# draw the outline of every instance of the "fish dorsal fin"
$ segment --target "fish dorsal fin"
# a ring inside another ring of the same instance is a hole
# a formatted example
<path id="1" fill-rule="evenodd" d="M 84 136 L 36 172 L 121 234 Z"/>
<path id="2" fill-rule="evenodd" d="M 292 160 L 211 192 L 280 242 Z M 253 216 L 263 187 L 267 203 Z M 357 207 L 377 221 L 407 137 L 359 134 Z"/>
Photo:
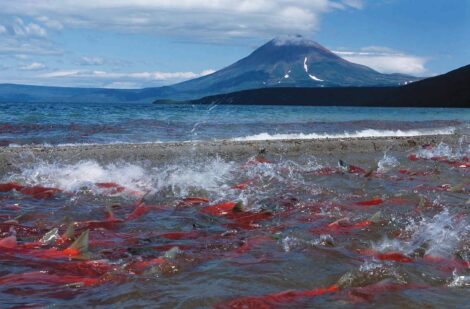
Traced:
<path id="1" fill-rule="evenodd" d="M 421 209 L 426 207 L 426 200 L 423 196 L 419 195 L 418 209 L 419 208 Z"/>
<path id="2" fill-rule="evenodd" d="M 67 228 L 62 236 L 63 239 L 73 239 L 75 232 L 75 228 L 74 223 L 70 223 L 67 227 Z"/>
<path id="3" fill-rule="evenodd" d="M 107 213 L 107 217 L 106 220 L 111 221 L 115 220 L 114 211 L 113 213 L 112 207 L 108 205 L 106 208 Z"/>
<path id="4" fill-rule="evenodd" d="M 85 230 L 67 249 L 72 250 L 76 250 L 78 251 L 82 254 L 87 252 L 88 251 L 89 243 L 89 230 Z"/>
<path id="5" fill-rule="evenodd" d="M 348 168 L 348 164 L 343 161 L 344 160 L 339 160 L 338 163 L 338 167 L 343 170 L 347 170 Z"/>
<path id="6" fill-rule="evenodd" d="M 465 187 L 465 184 L 463 183 L 461 183 L 450 187 L 448 190 L 450 192 L 456 192 L 463 191 Z"/>
<path id="7" fill-rule="evenodd" d="M 163 257 L 167 259 L 174 259 L 177 255 L 181 253 L 181 249 L 180 251 L 179 247 L 175 246 L 176 247 L 173 247 L 164 253 Z"/>
<path id="8" fill-rule="evenodd" d="M 379 223 L 382 219 L 382 213 L 383 212 L 379 211 L 377 212 L 368 219 L 368 221 L 375 223 Z"/>
<path id="9" fill-rule="evenodd" d="M 374 163 L 371 167 L 366 173 L 364 176 L 364 177 L 368 177 L 372 176 L 373 173 L 377 171 L 379 167 L 378 164 L 379 163 L 374 162 Z"/>
<path id="10" fill-rule="evenodd" d="M 232 209 L 233 212 L 243 212 L 243 202 L 239 201 L 238 201 Z"/>

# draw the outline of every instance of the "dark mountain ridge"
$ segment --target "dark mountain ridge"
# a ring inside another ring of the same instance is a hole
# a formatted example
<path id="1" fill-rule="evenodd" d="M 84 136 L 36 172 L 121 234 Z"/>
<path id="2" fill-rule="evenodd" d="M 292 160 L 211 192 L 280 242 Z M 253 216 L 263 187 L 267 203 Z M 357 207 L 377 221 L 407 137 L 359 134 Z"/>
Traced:
<path id="1" fill-rule="evenodd" d="M 341 87 L 319 88 L 267 88 L 243 91 L 206 97 L 187 102 L 193 104 L 229 104 L 252 105 L 300 105 L 323 106 L 360 106 L 383 107 L 439 107 L 470 108 L 470 64 L 445 74 L 415 82 L 401 87 Z"/>

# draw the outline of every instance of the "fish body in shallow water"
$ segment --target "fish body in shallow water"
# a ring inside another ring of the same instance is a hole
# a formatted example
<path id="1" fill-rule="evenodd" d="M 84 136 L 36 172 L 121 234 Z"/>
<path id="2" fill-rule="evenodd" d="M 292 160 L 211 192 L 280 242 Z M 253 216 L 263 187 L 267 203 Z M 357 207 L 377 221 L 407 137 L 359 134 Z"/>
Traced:
<path id="1" fill-rule="evenodd" d="M 366 174 L 367 172 L 366 170 L 358 166 L 348 164 L 341 160 L 339 160 L 338 163 L 339 168 L 344 171 L 353 174 Z"/>
<path id="2" fill-rule="evenodd" d="M 14 190 L 18 191 L 25 187 L 15 182 L 10 182 L 8 183 L 0 183 L 0 192 L 3 193 L 9 192 Z"/>
<path id="3" fill-rule="evenodd" d="M 355 230 L 359 230 L 373 225 L 377 222 L 370 220 L 365 220 L 353 223 L 350 222 L 348 218 L 343 218 L 328 224 L 325 226 L 311 229 L 311 232 L 315 234 L 345 234 L 353 232 Z"/>
<path id="4" fill-rule="evenodd" d="M 0 192 L 3 193 L 9 192 L 14 190 L 20 193 L 25 195 L 29 195 L 37 199 L 45 199 L 53 197 L 56 194 L 62 191 L 62 190 L 56 188 L 37 186 L 24 186 L 19 184 L 15 182 L 10 182 L 8 183 L 4 183 L 0 184 Z"/>
<path id="5" fill-rule="evenodd" d="M 64 249 L 51 248 L 47 249 L 38 249 L 24 248 L 15 241 L 9 240 L 7 242 L 8 247 L 3 248 L 6 253 L 18 254 L 18 255 L 44 259 L 61 259 L 65 258 L 69 259 L 78 258 L 82 257 L 88 250 L 89 231 L 87 230 L 81 234 L 68 248 Z"/>
<path id="6" fill-rule="evenodd" d="M 362 287 L 358 287 L 350 289 L 347 293 L 349 299 L 349 303 L 352 304 L 363 303 L 372 301 L 378 297 L 384 294 L 397 292 L 401 291 L 408 290 L 422 289 L 429 288 L 429 286 L 418 284 L 407 284 L 392 282 L 388 280 L 384 280 L 377 283 Z"/>
<path id="7" fill-rule="evenodd" d="M 216 216 L 223 216 L 228 214 L 234 211 L 235 209 L 239 204 L 235 202 L 224 202 L 206 207 L 200 210 L 200 212 L 207 215 Z"/>
<path id="8" fill-rule="evenodd" d="M 40 199 L 47 199 L 52 197 L 56 194 L 60 192 L 62 192 L 62 190 L 55 188 L 46 187 L 38 186 L 34 186 L 30 187 L 24 187 L 18 191 L 23 194 L 32 196 L 33 198 Z"/>
<path id="9" fill-rule="evenodd" d="M 46 272 L 40 271 L 36 271 L 32 272 L 29 272 L 17 274 L 13 274 L 7 275 L 0 277 L 0 285 L 16 285 L 35 284 L 58 285 L 75 284 L 79 284 L 85 286 L 93 286 L 99 283 L 100 279 L 78 276 L 69 275 L 59 274 L 61 275 L 54 274 L 50 274 Z"/>
<path id="10" fill-rule="evenodd" d="M 199 204 L 209 203 L 209 199 L 208 198 L 196 197 L 187 197 L 182 200 L 182 203 L 190 205 Z"/>
<path id="11" fill-rule="evenodd" d="M 289 305 L 289 304 L 302 299 L 316 297 L 332 293 L 338 292 L 339 290 L 338 286 L 332 285 L 331 287 L 300 291 L 292 290 L 259 296 L 244 297 L 236 299 L 223 303 L 215 305 L 214 308 L 219 309 L 254 309 L 273 308 L 277 305 Z"/>
<path id="12" fill-rule="evenodd" d="M 379 198 L 374 198 L 374 199 L 363 201 L 356 202 L 356 205 L 365 206 L 374 206 L 382 204 L 384 201 L 383 199 Z"/>
<path id="13" fill-rule="evenodd" d="M 402 253 L 398 252 L 385 252 L 385 253 L 369 249 L 361 249 L 357 250 L 357 252 L 363 255 L 370 256 L 378 260 L 383 261 L 391 261 L 403 263 L 410 263 L 414 262 L 414 260 L 406 255 Z"/>

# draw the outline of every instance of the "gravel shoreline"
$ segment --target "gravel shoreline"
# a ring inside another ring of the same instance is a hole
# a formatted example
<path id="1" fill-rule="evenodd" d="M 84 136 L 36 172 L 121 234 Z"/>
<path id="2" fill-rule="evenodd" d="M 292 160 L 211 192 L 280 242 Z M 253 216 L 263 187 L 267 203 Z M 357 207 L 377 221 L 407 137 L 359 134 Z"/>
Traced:
<path id="1" fill-rule="evenodd" d="M 424 144 L 436 144 L 440 142 L 444 142 L 450 145 L 456 145 L 462 135 L 456 134 L 450 135 L 432 135 L 409 137 L 377 137 L 295 140 L 234 141 L 226 140 L 217 141 L 183 142 L 144 144 L 79 145 L 67 146 L 34 146 L 12 147 L 0 147 L 0 175 L 14 169 L 18 163 L 24 163 L 28 161 L 41 160 L 49 162 L 76 162 L 82 160 L 95 160 L 101 163 L 109 163 L 117 161 L 140 161 L 163 162 L 196 157 L 200 158 L 218 156 L 226 160 L 244 160 L 264 150 L 267 154 L 293 158 L 303 155 L 334 155 L 355 154 L 390 151 L 410 151 Z"/>

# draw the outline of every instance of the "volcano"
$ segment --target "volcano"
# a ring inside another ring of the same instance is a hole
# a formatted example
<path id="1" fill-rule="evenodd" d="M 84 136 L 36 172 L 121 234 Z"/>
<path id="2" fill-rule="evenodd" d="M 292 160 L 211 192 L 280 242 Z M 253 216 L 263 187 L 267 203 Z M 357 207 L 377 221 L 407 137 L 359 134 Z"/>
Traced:
<path id="1" fill-rule="evenodd" d="M 171 86 L 180 93 L 222 93 L 241 90 L 276 87 L 353 87 L 376 86 L 397 86 L 418 80 L 418 78 L 401 74 L 382 74 L 366 66 L 353 63 L 342 58 L 316 42 L 299 36 L 287 36 L 274 39 L 257 49 L 248 56 L 231 65 L 212 74 Z"/>

